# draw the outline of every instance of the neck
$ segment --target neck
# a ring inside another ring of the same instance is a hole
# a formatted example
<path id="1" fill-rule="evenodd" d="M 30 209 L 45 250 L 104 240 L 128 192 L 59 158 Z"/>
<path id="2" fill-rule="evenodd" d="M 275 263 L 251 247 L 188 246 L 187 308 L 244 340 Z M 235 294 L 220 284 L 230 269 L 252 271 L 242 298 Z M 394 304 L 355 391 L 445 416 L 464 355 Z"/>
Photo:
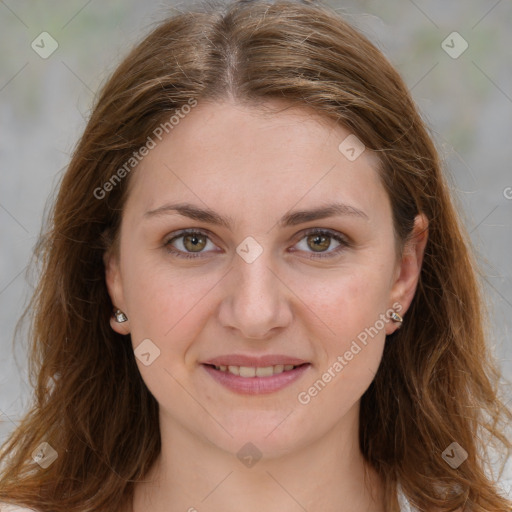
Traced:
<path id="1" fill-rule="evenodd" d="M 133 512 L 142 512 L 149 509 L 155 512 L 205 512 L 222 510 L 226 512 L 259 512 L 264 509 L 268 512 L 304 510 L 308 512 L 384 512 L 382 483 L 376 472 L 366 464 L 359 449 L 357 421 L 346 422 L 353 426 L 349 430 L 338 427 L 333 429 L 316 442 L 307 444 L 277 457 L 266 455 L 248 468 L 237 457 L 166 418 L 164 422 L 161 416 L 162 450 L 158 459 L 144 480 L 135 486 Z M 358 408 L 350 412 L 357 420 Z"/>

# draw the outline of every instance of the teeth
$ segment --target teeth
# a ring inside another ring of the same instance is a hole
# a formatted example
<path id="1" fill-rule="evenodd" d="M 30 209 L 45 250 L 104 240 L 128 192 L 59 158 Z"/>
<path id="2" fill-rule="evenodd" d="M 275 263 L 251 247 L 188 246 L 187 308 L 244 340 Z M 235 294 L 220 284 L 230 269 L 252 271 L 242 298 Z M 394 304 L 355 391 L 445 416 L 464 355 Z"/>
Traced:
<path id="1" fill-rule="evenodd" d="M 255 375 L 258 377 L 265 377 L 272 376 L 274 373 L 274 369 L 271 365 L 270 367 L 266 367 L 258 368 L 255 369 Z"/>
<path id="2" fill-rule="evenodd" d="M 238 370 L 238 374 L 242 377 L 255 377 L 256 373 L 256 368 L 252 367 L 239 367 Z M 232 367 L 230 365 L 229 369 L 231 373 L 232 371 Z"/>
<path id="3" fill-rule="evenodd" d="M 296 367 L 293 365 L 277 365 L 265 367 L 253 367 L 237 366 L 231 365 L 229 366 L 221 365 L 219 366 L 215 366 L 215 369 L 225 372 L 228 372 L 232 374 L 246 378 L 256 377 L 270 377 L 270 376 L 282 373 L 284 371 L 289 371 Z"/>
<path id="4" fill-rule="evenodd" d="M 240 367 L 234 366 L 228 366 L 228 371 L 233 374 L 236 375 L 240 375 Z"/>

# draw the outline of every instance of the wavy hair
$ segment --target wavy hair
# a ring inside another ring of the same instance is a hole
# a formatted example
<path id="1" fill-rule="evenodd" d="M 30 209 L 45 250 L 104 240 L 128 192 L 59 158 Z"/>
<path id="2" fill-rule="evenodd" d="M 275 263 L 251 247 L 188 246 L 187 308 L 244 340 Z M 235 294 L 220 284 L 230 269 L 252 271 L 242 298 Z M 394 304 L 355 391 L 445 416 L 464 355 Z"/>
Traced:
<path id="1" fill-rule="evenodd" d="M 73 154 L 34 254 L 42 267 L 37 287 L 23 318 L 30 315 L 29 376 L 34 393 L 32 405 L 1 449 L 0 498 L 47 512 L 121 511 L 132 499 L 135 482 L 142 480 L 161 450 L 157 403 L 140 376 L 131 344 L 109 327 L 112 305 L 106 288 L 103 255 L 116 239 L 130 176 L 105 186 L 147 141 L 154 129 L 191 101 L 234 99 L 241 104 L 257 105 L 274 98 L 311 109 L 350 129 L 379 158 L 379 174 L 391 201 L 396 241 L 401 248 L 410 234 L 416 214 L 425 213 L 429 222 L 429 235 L 419 282 L 405 325 L 391 336 L 375 379 L 360 400 L 360 448 L 365 459 L 377 470 L 385 485 L 385 510 L 397 512 L 397 485 L 419 510 L 501 512 L 511 507 L 489 474 L 491 445 L 509 458 L 512 444 L 504 429 L 512 413 L 499 398 L 500 372 L 487 344 L 486 314 L 477 267 L 468 236 L 455 209 L 439 155 L 401 77 L 379 50 L 330 7 L 314 1 L 257 0 L 196 6 L 164 19 L 129 53 L 98 92 L 90 118 Z M 455 440 L 468 452 L 468 459 L 455 470 L 443 460 L 442 453 Z M 46 469 L 37 464 L 32 456 L 46 441 L 59 455 Z"/>

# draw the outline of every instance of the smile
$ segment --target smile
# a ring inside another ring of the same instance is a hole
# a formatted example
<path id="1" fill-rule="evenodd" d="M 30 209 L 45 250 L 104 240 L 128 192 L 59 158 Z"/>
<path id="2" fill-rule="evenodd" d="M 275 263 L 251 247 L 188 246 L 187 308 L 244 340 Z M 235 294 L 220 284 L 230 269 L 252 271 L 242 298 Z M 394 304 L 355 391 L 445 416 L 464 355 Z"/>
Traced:
<path id="1" fill-rule="evenodd" d="M 243 394 L 262 394 L 275 392 L 284 388 L 299 379 L 307 370 L 312 365 L 309 363 L 304 363 L 299 365 L 277 365 L 262 367 L 255 367 L 224 365 L 203 364 L 201 365 L 208 373 L 212 377 L 219 383 L 235 392 Z"/>
<path id="2" fill-rule="evenodd" d="M 262 367 L 234 366 L 236 365 L 225 366 L 227 365 L 222 365 L 218 366 L 215 366 L 215 369 L 225 372 L 229 372 L 235 375 L 238 375 L 245 378 L 260 377 L 267 377 L 278 374 L 282 373 L 284 371 L 289 371 L 299 366 L 289 365 L 278 365 Z"/>

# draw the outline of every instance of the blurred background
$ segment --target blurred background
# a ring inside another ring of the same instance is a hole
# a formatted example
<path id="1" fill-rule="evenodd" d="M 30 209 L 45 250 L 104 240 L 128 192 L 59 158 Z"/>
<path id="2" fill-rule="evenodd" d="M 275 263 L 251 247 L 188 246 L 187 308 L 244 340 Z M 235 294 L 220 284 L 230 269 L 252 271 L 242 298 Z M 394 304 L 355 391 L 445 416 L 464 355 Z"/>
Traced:
<path id="1" fill-rule="evenodd" d="M 153 25 L 174 10 L 187 8 L 188 2 L 145 0 L 112 0 L 108 2 L 80 0 L 56 1 L 0 0 L 0 252 L 0 444 L 15 426 L 30 403 L 31 391 L 27 376 L 27 342 L 22 336 L 13 344 L 15 326 L 32 291 L 33 282 L 26 273 L 33 247 L 38 237 L 44 212 L 67 165 L 73 148 L 85 126 L 95 93 L 134 43 L 150 31 Z M 470 0 L 455 2 L 439 0 L 404 0 L 385 2 L 374 0 L 346 1 L 330 0 L 329 4 L 335 8 L 382 50 L 406 81 L 440 151 L 457 200 L 481 264 L 491 313 L 492 347 L 506 377 L 512 380 L 512 163 L 512 30 L 512 2 L 505 0 Z M 508 390 L 504 399 L 511 405 L 512 396 Z"/>

